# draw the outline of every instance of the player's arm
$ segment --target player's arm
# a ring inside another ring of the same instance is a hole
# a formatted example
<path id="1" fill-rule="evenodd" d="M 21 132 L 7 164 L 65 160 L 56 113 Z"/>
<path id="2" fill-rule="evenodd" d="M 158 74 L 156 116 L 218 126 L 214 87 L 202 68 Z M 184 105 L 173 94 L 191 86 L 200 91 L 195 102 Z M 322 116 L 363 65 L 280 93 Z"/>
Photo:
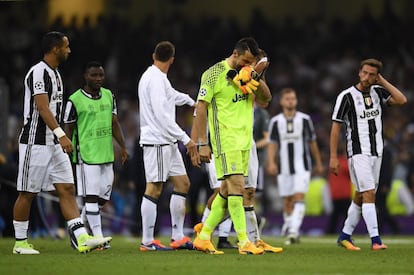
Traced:
<path id="1" fill-rule="evenodd" d="M 382 86 L 391 94 L 391 98 L 388 100 L 388 104 L 393 105 L 400 105 L 405 104 L 407 103 L 407 99 L 405 95 L 396 87 L 389 82 L 380 74 L 378 74 L 377 83 Z"/>
<path id="2" fill-rule="evenodd" d="M 50 110 L 49 105 L 49 99 L 48 94 L 44 93 L 34 95 L 34 100 L 37 107 L 40 115 L 45 123 L 53 132 L 58 138 L 60 144 L 65 153 L 71 153 L 73 150 L 73 146 L 70 139 L 66 136 L 65 132 L 61 129 L 57 121 L 54 116 Z"/>
<path id="3" fill-rule="evenodd" d="M 312 155 L 312 156 L 315 161 L 315 170 L 316 174 L 320 175 L 323 173 L 324 169 L 322 164 L 320 152 L 316 139 L 309 141 L 310 150 Z"/>
<path id="4" fill-rule="evenodd" d="M 77 113 L 74 105 L 70 99 L 69 99 L 66 104 L 63 120 L 65 124 L 64 129 L 67 136 L 72 140 L 73 138 L 73 133 L 76 126 L 77 117 Z"/>
<path id="5" fill-rule="evenodd" d="M 211 149 L 209 146 L 206 126 L 207 124 L 207 112 L 209 103 L 203 100 L 199 100 L 196 106 L 195 116 L 193 122 L 192 128 L 194 133 L 192 131 L 192 137 L 196 138 L 196 142 L 198 146 L 199 150 L 197 156 L 193 159 L 192 157 L 192 162 L 194 166 L 200 167 L 201 162 L 210 162 L 211 156 Z"/>
<path id="6" fill-rule="evenodd" d="M 338 174 L 339 167 L 339 163 L 338 156 L 337 157 L 339 139 L 341 128 L 341 123 L 336 121 L 332 121 L 332 124 L 330 136 L 330 155 L 329 166 L 330 172 L 331 172 L 336 175 Z"/>
<path id="7" fill-rule="evenodd" d="M 260 79 L 258 89 L 254 92 L 255 96 L 256 103 L 260 105 L 262 107 L 267 107 L 272 98 L 272 96 L 269 88 L 266 82 L 262 79 Z"/>
<path id="8" fill-rule="evenodd" d="M 277 175 L 278 171 L 278 165 L 276 161 L 276 157 L 278 153 L 279 147 L 278 143 L 270 142 L 269 143 L 267 146 L 267 153 L 266 170 L 268 174 L 273 176 Z"/>
<path id="9" fill-rule="evenodd" d="M 187 105 L 192 107 L 195 106 L 195 102 L 189 95 L 178 91 L 173 88 L 171 88 L 173 91 L 175 104 L 176 106 L 180 106 Z"/>
<path id="10" fill-rule="evenodd" d="M 112 117 L 112 133 L 114 138 L 120 147 L 121 149 L 121 156 L 122 164 L 124 164 L 128 158 L 128 152 L 125 144 L 125 140 L 119 121 L 117 115 L 113 114 Z"/>
<path id="11" fill-rule="evenodd" d="M 268 144 L 268 140 L 269 136 L 267 129 L 266 131 L 263 131 L 263 138 L 257 141 L 256 142 L 256 148 L 259 149 L 265 148 Z"/>

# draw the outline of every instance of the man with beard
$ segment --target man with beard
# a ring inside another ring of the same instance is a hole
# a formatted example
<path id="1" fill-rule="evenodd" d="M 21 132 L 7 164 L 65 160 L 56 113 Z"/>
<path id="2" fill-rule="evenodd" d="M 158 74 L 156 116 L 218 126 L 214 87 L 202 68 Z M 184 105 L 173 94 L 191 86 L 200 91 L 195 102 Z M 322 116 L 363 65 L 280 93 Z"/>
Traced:
<path id="1" fill-rule="evenodd" d="M 383 107 L 387 105 L 401 105 L 406 103 L 407 99 L 401 91 L 385 79 L 381 74 L 382 62 L 375 59 L 366 59 L 361 62 L 359 70 L 359 83 L 341 92 L 337 97 L 332 116 L 332 125 L 330 137 L 330 157 L 329 166 L 332 173 L 337 174 L 339 169 L 338 150 L 339 136 L 343 122 L 346 126 L 347 153 L 351 180 L 356 189 L 353 201 L 350 206 L 342 231 L 337 241 L 338 245 L 350 250 L 360 250 L 360 248 L 354 245 L 351 236 L 361 217 L 361 212 L 371 239 L 371 250 L 382 250 L 387 248 L 379 236 L 377 216 L 375 205 L 375 194 L 378 186 L 384 143 L 382 132 L 382 121 Z"/>

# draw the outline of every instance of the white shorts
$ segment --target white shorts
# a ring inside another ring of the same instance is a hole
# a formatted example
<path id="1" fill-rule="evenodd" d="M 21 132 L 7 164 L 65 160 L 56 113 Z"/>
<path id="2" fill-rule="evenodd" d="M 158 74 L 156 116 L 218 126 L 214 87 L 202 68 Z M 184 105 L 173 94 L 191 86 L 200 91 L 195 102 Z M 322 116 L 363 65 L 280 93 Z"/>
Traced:
<path id="1" fill-rule="evenodd" d="M 70 160 L 67 154 L 63 152 L 60 144 L 52 145 L 35 145 L 19 144 L 19 166 L 17 182 L 17 190 L 34 193 L 38 193 L 41 191 L 51 191 L 55 190 L 53 184 L 60 183 L 74 183 L 73 174 Z"/>
<path id="2" fill-rule="evenodd" d="M 114 177 L 113 164 L 111 163 L 97 165 L 93 165 L 82 163 L 76 165 L 77 191 L 77 195 L 84 197 L 87 195 L 93 195 L 106 200 L 109 200 L 111 195 Z"/>
<path id="3" fill-rule="evenodd" d="M 206 169 L 208 174 L 209 180 L 209 184 L 211 189 L 219 189 L 221 186 L 221 180 L 217 180 L 215 163 L 213 154 L 212 153 L 212 158 L 210 162 L 205 164 Z"/>
<path id="4" fill-rule="evenodd" d="M 282 197 L 291 196 L 295 194 L 296 193 L 307 193 L 309 187 L 310 177 L 310 171 L 303 171 L 303 172 L 292 174 L 280 174 L 277 176 L 277 180 L 279 191 L 280 196 Z"/>
<path id="5" fill-rule="evenodd" d="M 253 140 L 252 145 L 250 152 L 248 168 L 248 177 L 245 178 L 245 188 L 257 188 L 258 181 L 259 165 L 257 151 L 255 142 Z"/>
<path id="6" fill-rule="evenodd" d="M 382 157 L 372 156 L 359 154 L 353 156 L 348 159 L 350 176 L 351 180 L 355 187 L 357 192 L 362 192 L 370 190 L 376 190 L 378 186 L 382 159 Z"/>
<path id="7" fill-rule="evenodd" d="M 171 144 L 173 145 L 153 146 L 143 145 L 143 156 L 146 179 L 147 182 L 166 182 L 170 176 L 177 176 L 186 175 L 186 171 L 182 157 L 177 144 Z"/>

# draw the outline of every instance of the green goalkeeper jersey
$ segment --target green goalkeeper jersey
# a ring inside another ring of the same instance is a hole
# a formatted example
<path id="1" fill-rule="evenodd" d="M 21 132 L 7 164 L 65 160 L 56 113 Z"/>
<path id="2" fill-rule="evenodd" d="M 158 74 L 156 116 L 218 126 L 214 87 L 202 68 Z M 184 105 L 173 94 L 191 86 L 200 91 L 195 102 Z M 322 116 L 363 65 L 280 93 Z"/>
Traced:
<path id="1" fill-rule="evenodd" d="M 252 95 L 248 94 L 244 95 L 240 89 L 234 84 L 232 80 L 227 78 L 228 71 L 232 69 L 229 65 L 226 60 L 217 63 L 204 72 L 201 79 L 201 83 L 198 98 L 199 101 L 204 101 L 209 103 L 208 110 L 208 122 L 213 153 L 217 156 L 229 151 L 250 150 L 252 139 L 253 117 L 253 108 Z"/>

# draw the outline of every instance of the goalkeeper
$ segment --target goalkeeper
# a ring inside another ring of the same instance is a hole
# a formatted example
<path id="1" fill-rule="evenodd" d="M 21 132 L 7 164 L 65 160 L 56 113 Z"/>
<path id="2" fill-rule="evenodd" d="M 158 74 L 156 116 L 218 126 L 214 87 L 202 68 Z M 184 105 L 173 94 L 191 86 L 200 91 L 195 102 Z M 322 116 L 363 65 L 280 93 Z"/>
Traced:
<path id="1" fill-rule="evenodd" d="M 253 99 L 253 93 L 257 102 L 262 105 L 266 105 L 271 99 L 270 91 L 265 82 L 251 69 L 246 67 L 255 63 L 260 54 L 257 42 L 251 36 L 238 41 L 231 55 L 223 61 L 217 63 L 205 71 L 202 75 L 195 118 L 193 127 L 197 133 L 197 141 L 199 148 L 198 154 L 192 155 L 192 164 L 199 167 L 202 162 L 209 162 L 213 151 L 216 168 L 217 179 L 222 180 L 220 191 L 212 203 L 210 214 L 205 222 L 201 231 L 197 236 L 194 242 L 194 247 L 201 251 L 214 254 L 224 254 L 216 250 L 210 239 L 211 233 L 222 219 L 227 208 L 231 216 L 238 239 L 239 254 L 263 254 L 264 250 L 256 246 L 249 241 L 246 231 L 246 220 L 243 205 L 244 177 L 248 175 L 248 167 L 249 155 L 252 144 L 252 135 L 253 121 L 252 117 Z M 210 133 L 211 149 L 206 132 L 207 114 Z"/>

